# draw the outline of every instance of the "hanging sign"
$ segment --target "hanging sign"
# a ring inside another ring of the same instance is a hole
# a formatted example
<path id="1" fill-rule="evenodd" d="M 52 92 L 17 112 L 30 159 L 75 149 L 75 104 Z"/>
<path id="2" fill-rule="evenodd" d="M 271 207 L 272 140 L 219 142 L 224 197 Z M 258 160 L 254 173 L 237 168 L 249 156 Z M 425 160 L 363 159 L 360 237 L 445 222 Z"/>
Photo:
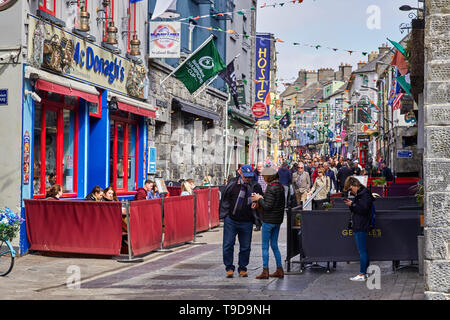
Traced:
<path id="1" fill-rule="evenodd" d="M 264 107 L 266 105 L 265 101 L 270 89 L 270 67 L 271 51 L 270 53 L 271 38 L 270 34 L 258 34 L 258 38 L 256 40 L 256 63 L 255 86 L 255 102 L 259 102 L 264 103 Z M 269 108 L 265 107 L 266 111 L 262 116 L 258 117 L 257 116 L 258 120 L 270 120 L 269 112 Z"/>
<path id="2" fill-rule="evenodd" d="M 181 30 L 181 22 L 171 22 L 159 21 L 157 22 L 150 22 L 150 27 L 149 46 L 150 50 L 149 55 L 150 58 L 180 58 Z"/>

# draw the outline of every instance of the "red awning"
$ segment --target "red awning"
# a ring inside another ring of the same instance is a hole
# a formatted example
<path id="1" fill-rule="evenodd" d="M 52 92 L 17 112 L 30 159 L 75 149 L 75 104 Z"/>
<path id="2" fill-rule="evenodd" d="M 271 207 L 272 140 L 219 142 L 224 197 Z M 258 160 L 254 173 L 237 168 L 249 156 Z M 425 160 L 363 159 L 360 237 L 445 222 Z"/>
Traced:
<path id="1" fill-rule="evenodd" d="M 121 110 L 133 113 L 139 115 L 148 117 L 152 118 L 156 118 L 156 114 L 155 111 L 140 107 L 131 105 L 120 101 L 117 101 L 118 107 Z"/>
<path id="2" fill-rule="evenodd" d="M 52 92 L 64 95 L 71 96 L 77 96 L 82 98 L 87 101 L 94 103 L 99 103 L 99 99 L 98 95 L 75 89 L 71 88 L 51 82 L 44 80 L 40 79 L 36 81 L 35 88 L 40 90 Z"/>

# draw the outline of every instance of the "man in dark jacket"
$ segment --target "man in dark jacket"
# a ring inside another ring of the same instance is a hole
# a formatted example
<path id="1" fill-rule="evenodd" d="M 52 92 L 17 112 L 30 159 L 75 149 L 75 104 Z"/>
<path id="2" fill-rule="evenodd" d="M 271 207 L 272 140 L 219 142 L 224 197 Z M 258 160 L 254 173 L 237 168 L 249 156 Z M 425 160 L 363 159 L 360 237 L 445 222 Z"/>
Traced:
<path id="1" fill-rule="evenodd" d="M 348 162 L 345 162 L 344 160 L 342 167 L 338 170 L 337 179 L 337 183 L 340 192 L 343 192 L 345 182 L 348 177 L 353 175 L 353 170 L 348 166 Z"/>
<path id="2" fill-rule="evenodd" d="M 285 201 L 286 205 L 288 203 L 288 199 L 289 189 L 292 182 L 292 176 L 291 172 L 288 167 L 288 163 L 285 161 L 282 166 L 278 171 L 280 183 L 284 186 L 285 194 Z"/>
<path id="3" fill-rule="evenodd" d="M 393 181 L 394 179 L 394 177 L 390 168 L 388 167 L 387 166 L 385 161 L 383 161 L 381 165 L 382 171 L 382 176 L 386 178 L 386 181 Z"/>
<path id="4" fill-rule="evenodd" d="M 238 265 L 239 276 L 248 277 L 247 268 L 250 256 L 253 224 L 255 222 L 256 210 L 252 208 L 252 202 L 251 197 L 252 193 L 257 193 L 262 195 L 263 193 L 259 184 L 253 181 L 254 174 L 250 165 L 243 165 L 238 170 L 239 177 L 230 180 L 225 189 L 222 196 L 219 207 L 219 215 L 220 219 L 224 219 L 223 244 L 223 261 L 225 265 L 227 279 L 234 276 L 235 267 L 233 263 L 235 239 L 237 234 L 240 247 Z"/>

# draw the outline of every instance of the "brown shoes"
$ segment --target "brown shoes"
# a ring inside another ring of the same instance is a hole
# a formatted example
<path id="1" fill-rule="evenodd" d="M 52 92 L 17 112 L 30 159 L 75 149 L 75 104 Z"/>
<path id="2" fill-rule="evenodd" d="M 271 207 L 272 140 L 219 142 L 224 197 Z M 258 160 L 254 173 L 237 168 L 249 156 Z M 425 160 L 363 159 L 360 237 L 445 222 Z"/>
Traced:
<path id="1" fill-rule="evenodd" d="M 247 271 L 243 271 L 243 270 L 239 272 L 239 276 L 242 277 L 248 277 L 248 275 Z"/>
<path id="2" fill-rule="evenodd" d="M 269 277 L 273 277 L 284 278 L 284 272 L 282 267 L 277 267 L 277 268 L 276 272 L 275 272 L 271 274 L 269 274 Z"/>
<path id="3" fill-rule="evenodd" d="M 234 271 L 232 270 L 228 270 L 226 273 L 226 277 L 229 278 L 233 278 L 234 276 Z"/>
<path id="4" fill-rule="evenodd" d="M 263 268 L 263 269 L 262 273 L 258 276 L 257 275 L 256 279 L 268 279 L 269 277 L 269 272 L 268 268 Z"/>

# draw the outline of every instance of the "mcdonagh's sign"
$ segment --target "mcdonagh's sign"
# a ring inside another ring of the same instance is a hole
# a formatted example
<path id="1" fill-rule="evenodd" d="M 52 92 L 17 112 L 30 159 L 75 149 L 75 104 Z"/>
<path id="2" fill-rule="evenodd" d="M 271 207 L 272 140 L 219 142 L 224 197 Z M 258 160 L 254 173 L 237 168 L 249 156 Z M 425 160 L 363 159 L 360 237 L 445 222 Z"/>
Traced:
<path id="1" fill-rule="evenodd" d="M 144 98 L 144 91 L 146 72 L 144 67 L 139 66 L 124 58 L 87 41 L 80 37 L 41 20 L 29 14 L 29 23 L 28 56 L 28 61 L 30 65 L 39 68 L 44 68 L 52 70 L 74 79 L 78 80 L 82 80 L 98 87 L 102 87 L 120 93 L 140 98 Z"/>

